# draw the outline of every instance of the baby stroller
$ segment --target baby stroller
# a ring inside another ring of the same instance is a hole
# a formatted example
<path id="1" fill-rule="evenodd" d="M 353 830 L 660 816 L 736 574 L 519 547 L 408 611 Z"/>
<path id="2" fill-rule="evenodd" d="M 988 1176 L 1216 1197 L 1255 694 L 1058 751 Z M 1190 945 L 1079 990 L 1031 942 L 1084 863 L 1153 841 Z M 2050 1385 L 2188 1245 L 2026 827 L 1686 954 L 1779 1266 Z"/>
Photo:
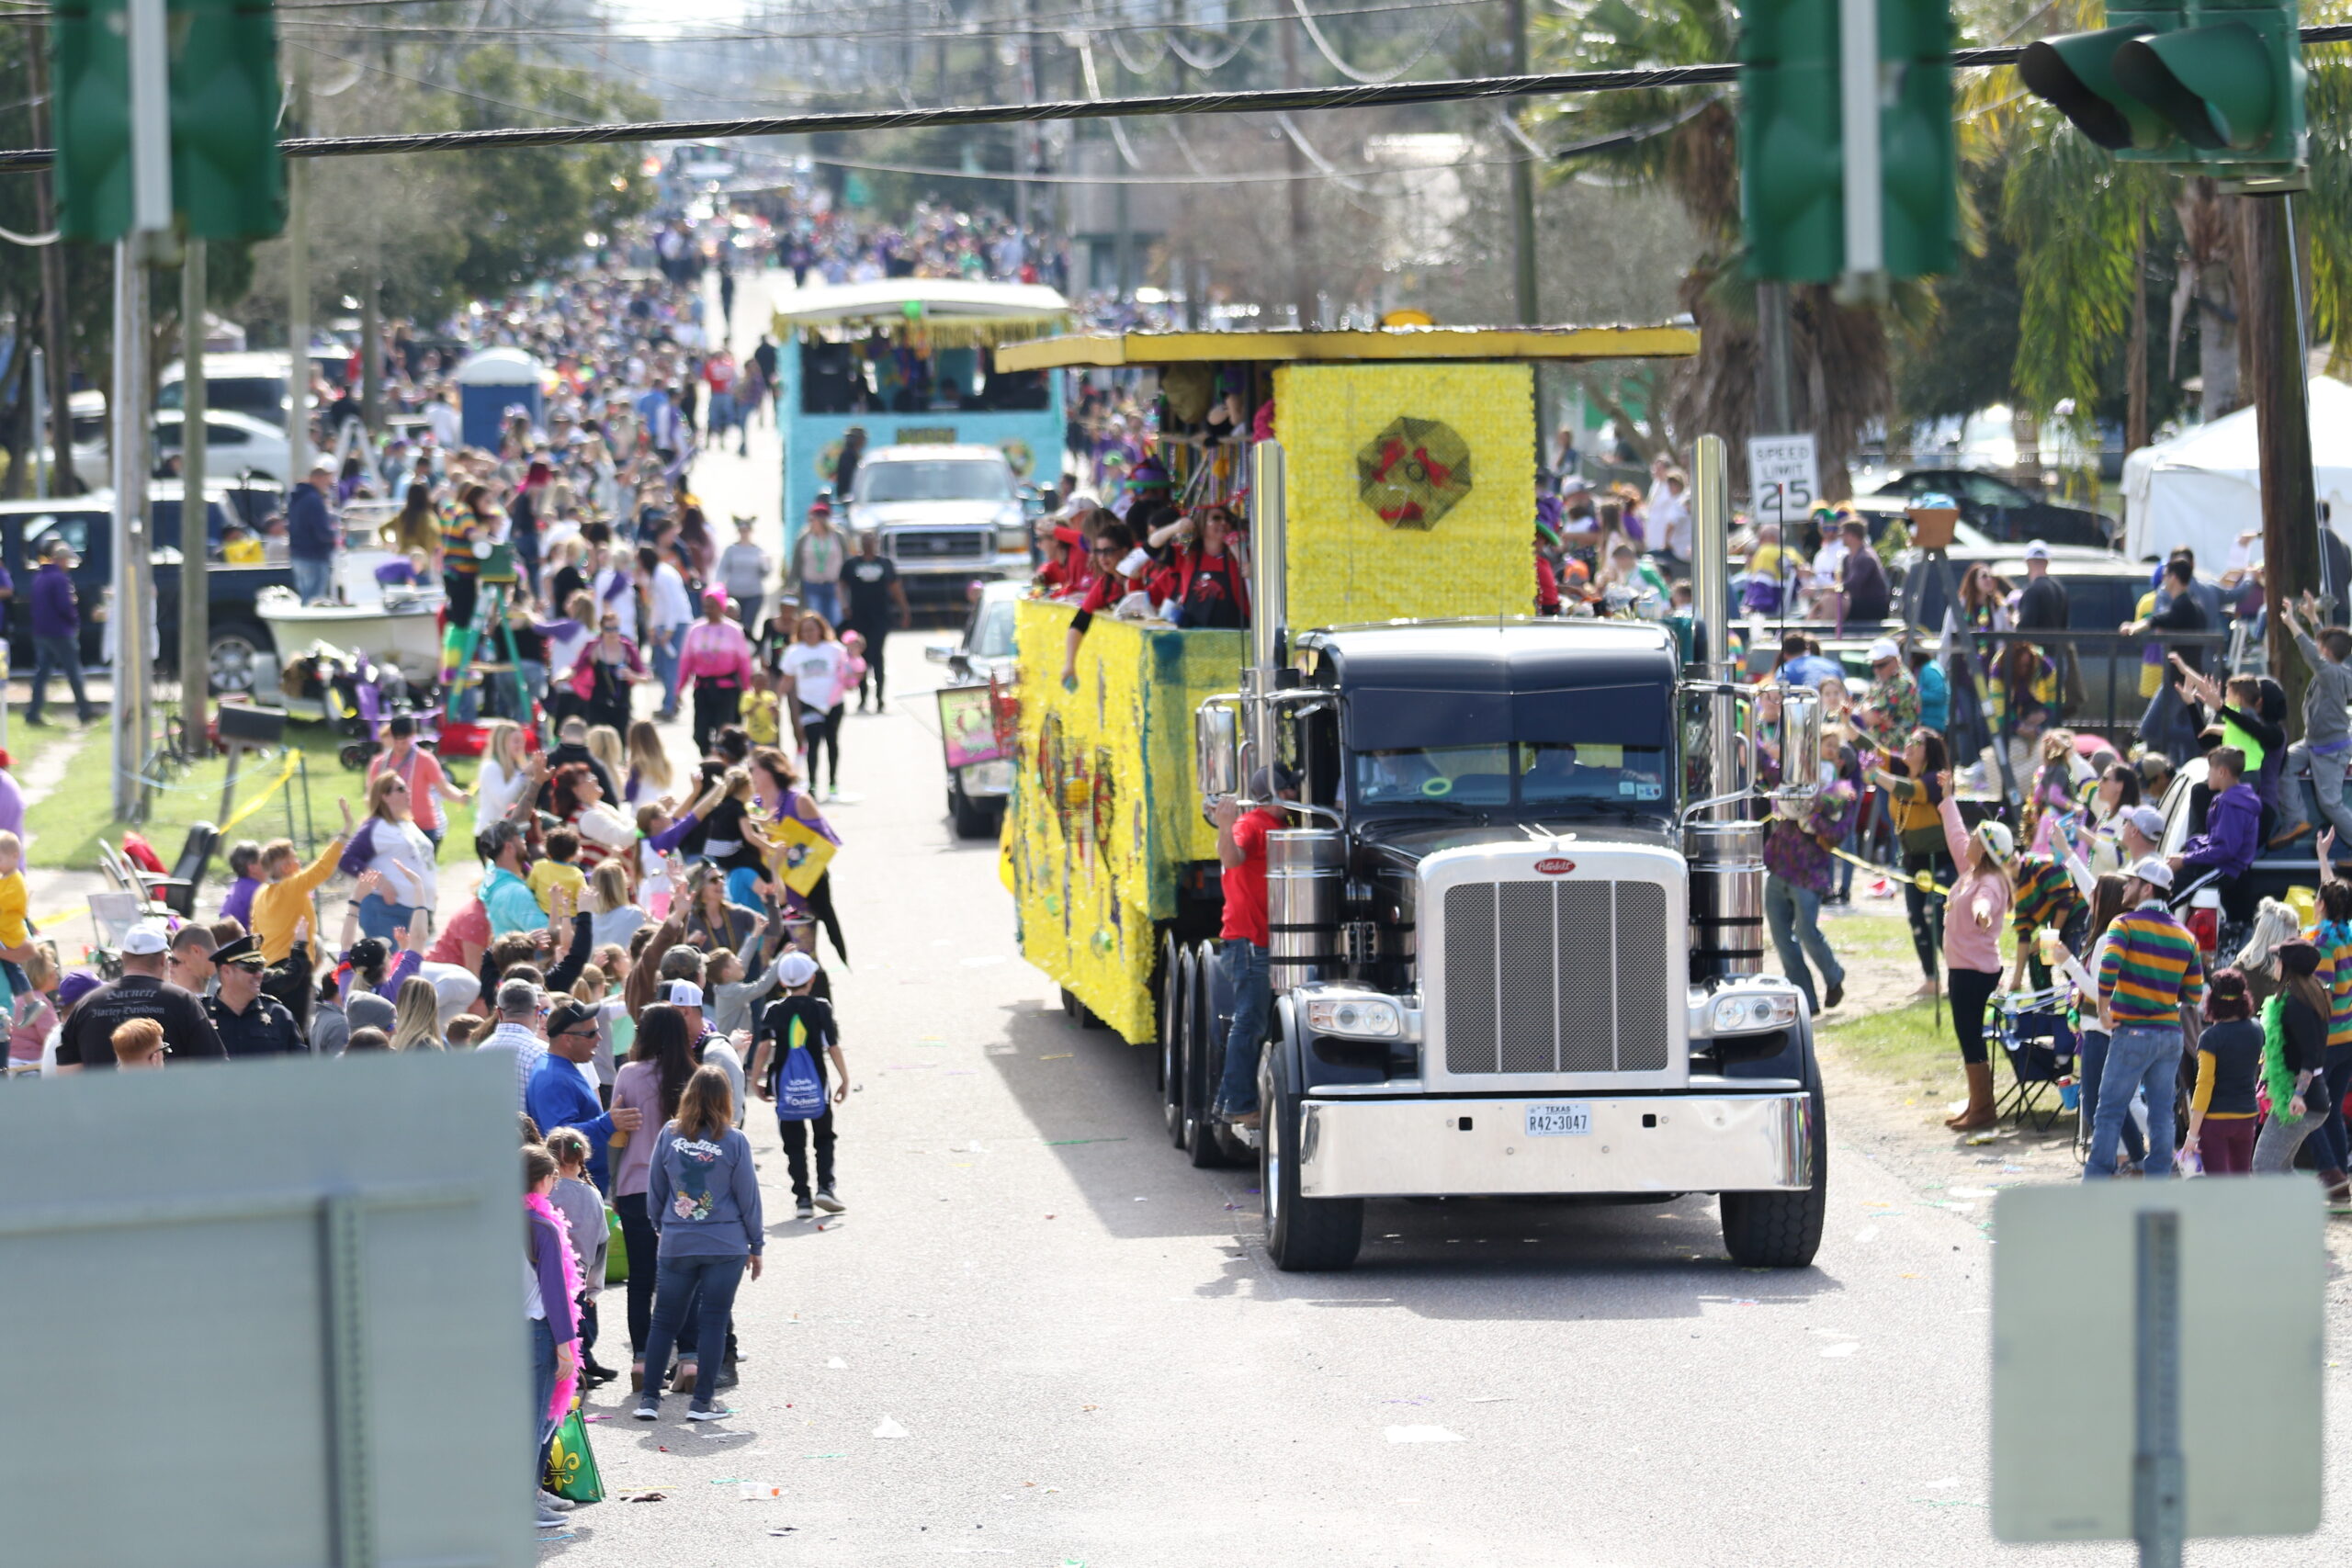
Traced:
<path id="1" fill-rule="evenodd" d="M 383 747 L 384 722 L 396 714 L 412 714 L 420 720 L 420 742 L 430 743 L 438 711 L 429 704 L 421 707 L 413 698 L 409 682 L 396 665 L 359 654 L 340 664 L 329 681 L 336 700 L 330 705 L 330 716 L 340 732 L 350 739 L 338 754 L 345 769 L 362 772 Z"/>

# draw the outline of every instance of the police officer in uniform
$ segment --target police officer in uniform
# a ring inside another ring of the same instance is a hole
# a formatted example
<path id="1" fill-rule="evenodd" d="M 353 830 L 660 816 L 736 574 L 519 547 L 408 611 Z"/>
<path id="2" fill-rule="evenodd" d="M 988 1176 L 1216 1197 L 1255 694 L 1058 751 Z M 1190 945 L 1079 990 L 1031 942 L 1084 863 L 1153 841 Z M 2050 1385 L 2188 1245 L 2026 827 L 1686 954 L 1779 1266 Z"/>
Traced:
<path id="1" fill-rule="evenodd" d="M 232 1060 L 300 1053 L 308 1047 L 292 1012 L 283 1003 L 262 992 L 266 965 L 258 936 L 247 934 L 214 950 L 209 955 L 217 976 L 218 992 L 203 1004 Z"/>

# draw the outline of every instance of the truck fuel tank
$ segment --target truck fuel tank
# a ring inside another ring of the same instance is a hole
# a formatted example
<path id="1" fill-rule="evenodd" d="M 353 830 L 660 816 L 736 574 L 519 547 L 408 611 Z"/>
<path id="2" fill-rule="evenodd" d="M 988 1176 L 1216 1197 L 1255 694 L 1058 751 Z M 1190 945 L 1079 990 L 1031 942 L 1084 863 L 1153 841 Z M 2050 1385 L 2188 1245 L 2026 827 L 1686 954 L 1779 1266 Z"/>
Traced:
<path id="1" fill-rule="evenodd" d="M 1340 924 L 1345 892 L 1348 841 L 1345 832 L 1332 829 L 1278 829 L 1268 834 L 1268 901 L 1271 984 L 1277 994 L 1306 981 L 1335 976 L 1341 960 Z"/>

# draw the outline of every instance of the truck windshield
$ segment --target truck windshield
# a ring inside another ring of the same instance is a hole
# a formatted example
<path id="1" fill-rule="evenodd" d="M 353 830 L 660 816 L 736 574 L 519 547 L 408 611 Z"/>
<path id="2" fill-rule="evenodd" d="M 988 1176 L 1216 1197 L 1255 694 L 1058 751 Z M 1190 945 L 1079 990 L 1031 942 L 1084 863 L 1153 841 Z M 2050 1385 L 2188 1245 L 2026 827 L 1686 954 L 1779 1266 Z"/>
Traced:
<path id="1" fill-rule="evenodd" d="M 854 500 L 862 503 L 944 501 L 1008 502 L 1014 498 L 1011 469 L 1003 463 L 971 459 L 877 463 L 861 468 L 856 478 Z"/>
<path id="2" fill-rule="evenodd" d="M 1601 743 L 1561 744 L 1506 742 L 1479 745 L 1414 748 L 1356 753 L 1353 760 L 1356 797 L 1364 806 L 1436 801 L 1485 809 L 1554 808 L 1570 815 L 1604 802 L 1608 810 L 1629 809 L 1650 815 L 1665 809 L 1669 760 L 1665 748 Z"/>
<path id="3" fill-rule="evenodd" d="M 1515 692 L 1430 690 L 1366 686 L 1347 694 L 1345 727 L 1354 801 L 1367 809 L 1470 809 L 1491 814 L 1661 816 L 1671 807 L 1676 763 L 1668 716 L 1672 710 L 1672 688 L 1646 683 Z"/>

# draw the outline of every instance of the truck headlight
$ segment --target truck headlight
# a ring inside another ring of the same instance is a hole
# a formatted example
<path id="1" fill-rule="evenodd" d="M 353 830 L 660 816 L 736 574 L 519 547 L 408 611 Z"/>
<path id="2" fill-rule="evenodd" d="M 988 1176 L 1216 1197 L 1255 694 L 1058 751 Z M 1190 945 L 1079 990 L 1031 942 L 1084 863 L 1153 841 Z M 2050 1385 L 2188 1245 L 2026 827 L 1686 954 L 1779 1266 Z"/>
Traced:
<path id="1" fill-rule="evenodd" d="M 1402 1011 L 1395 1002 L 1384 998 L 1364 996 L 1310 998 L 1306 1009 L 1308 1027 L 1317 1033 L 1357 1038 L 1397 1038 L 1403 1032 Z"/>
<path id="2" fill-rule="evenodd" d="M 1792 992 L 1735 994 L 1720 998 L 1713 1004 L 1712 1014 L 1713 1030 L 1717 1035 L 1758 1032 L 1789 1026 L 1796 1021 L 1797 998 Z"/>
<path id="3" fill-rule="evenodd" d="M 1031 542 L 1031 530 L 1024 513 L 1016 503 L 1000 510 L 996 523 L 996 547 L 1000 553 L 1028 553 Z"/>

